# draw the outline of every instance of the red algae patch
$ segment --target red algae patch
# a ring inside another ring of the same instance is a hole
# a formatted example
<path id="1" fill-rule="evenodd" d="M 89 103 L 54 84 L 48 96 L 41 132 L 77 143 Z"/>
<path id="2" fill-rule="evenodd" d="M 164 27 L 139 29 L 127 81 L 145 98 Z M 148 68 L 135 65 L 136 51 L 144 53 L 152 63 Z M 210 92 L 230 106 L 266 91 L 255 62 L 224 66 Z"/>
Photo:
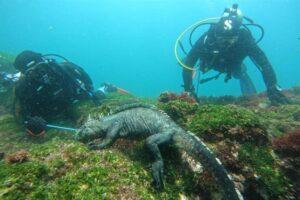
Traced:
<path id="1" fill-rule="evenodd" d="M 28 152 L 24 150 L 19 150 L 21 151 L 18 151 L 7 156 L 6 160 L 10 163 L 12 164 L 13 163 L 22 163 L 28 161 L 29 157 Z"/>
<path id="2" fill-rule="evenodd" d="M 273 140 L 273 147 L 276 152 L 284 156 L 295 157 L 299 157 L 300 155 L 300 129 L 298 129 L 294 131 L 282 136 L 277 138 Z"/>

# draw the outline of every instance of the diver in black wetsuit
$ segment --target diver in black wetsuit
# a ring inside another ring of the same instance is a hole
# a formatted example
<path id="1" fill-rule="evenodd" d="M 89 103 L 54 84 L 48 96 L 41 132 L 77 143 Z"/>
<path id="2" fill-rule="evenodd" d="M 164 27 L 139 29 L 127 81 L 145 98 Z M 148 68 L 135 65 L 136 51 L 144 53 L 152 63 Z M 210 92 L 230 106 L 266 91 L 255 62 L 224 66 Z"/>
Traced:
<path id="1" fill-rule="evenodd" d="M 79 100 L 93 98 L 93 84 L 87 73 L 80 67 L 66 60 L 60 63 L 50 57 L 44 56 L 38 53 L 30 51 L 24 51 L 16 57 L 14 64 L 15 68 L 22 74 L 15 84 L 15 95 L 16 105 L 15 114 L 26 121 L 28 117 L 39 116 L 47 120 L 56 115 L 62 113 L 69 108 L 71 104 Z"/>
<path id="2" fill-rule="evenodd" d="M 32 135 L 37 135 L 44 130 L 46 122 L 43 120 L 52 120 L 56 118 L 67 111 L 70 106 L 78 101 L 88 99 L 92 99 L 95 103 L 99 103 L 105 96 L 105 92 L 113 92 L 118 90 L 118 88 L 110 84 L 105 84 L 98 90 L 94 91 L 93 85 L 92 81 L 86 72 L 80 67 L 70 62 L 66 59 L 58 55 L 53 54 L 45 55 L 30 51 L 24 51 L 15 58 L 14 67 L 20 72 L 16 74 L 1 73 L 0 77 L 3 81 L 15 84 L 15 90 L 14 113 L 18 121 L 27 123 L 27 131 Z M 58 62 L 51 57 L 61 57 L 65 62 Z"/>
<path id="3" fill-rule="evenodd" d="M 200 61 L 200 70 L 204 73 L 212 69 L 226 74 L 225 82 L 226 81 L 233 77 L 240 80 L 240 86 L 243 95 L 251 95 L 256 93 L 256 90 L 246 70 L 246 66 L 242 62 L 248 55 L 262 73 L 267 89 L 267 94 L 273 105 L 288 103 L 288 99 L 282 94 L 277 84 L 276 76 L 271 64 L 252 36 L 250 31 L 242 27 L 243 16 L 236 3 L 231 9 L 225 9 L 223 16 L 220 19 L 218 23 L 211 25 L 210 29 L 201 36 L 192 48 L 185 59 L 185 64 L 188 66 L 193 67 L 199 59 Z M 185 91 L 189 92 L 194 96 L 196 96 L 192 81 L 192 71 L 184 68 L 183 75 L 184 87 Z"/>

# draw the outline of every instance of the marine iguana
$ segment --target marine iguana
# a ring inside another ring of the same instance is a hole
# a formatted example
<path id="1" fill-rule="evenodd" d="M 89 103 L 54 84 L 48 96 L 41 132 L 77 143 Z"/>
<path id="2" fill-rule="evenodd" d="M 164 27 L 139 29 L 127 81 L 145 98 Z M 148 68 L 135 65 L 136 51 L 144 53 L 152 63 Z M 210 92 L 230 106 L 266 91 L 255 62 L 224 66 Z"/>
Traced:
<path id="1" fill-rule="evenodd" d="M 128 106 L 123 109 L 119 109 L 116 113 L 103 117 L 97 120 L 89 118 L 85 124 L 80 127 L 76 134 L 75 138 L 80 141 L 88 143 L 91 149 L 102 149 L 110 146 L 119 138 L 128 138 L 145 139 L 145 145 L 153 159 L 152 168 L 152 174 L 154 186 L 160 191 L 163 187 L 163 159 L 159 147 L 163 145 L 168 145 L 172 144 L 174 147 L 184 151 L 190 156 L 199 162 L 212 173 L 218 184 L 220 185 L 226 200 L 241 200 L 243 197 L 232 181 L 232 178 L 225 169 L 220 161 L 204 143 L 203 141 L 190 132 L 186 131 L 176 124 L 167 114 L 160 110 L 150 106 L 133 105 L 132 107 Z M 99 144 L 95 144 L 91 141 L 102 137 L 103 141 Z"/>

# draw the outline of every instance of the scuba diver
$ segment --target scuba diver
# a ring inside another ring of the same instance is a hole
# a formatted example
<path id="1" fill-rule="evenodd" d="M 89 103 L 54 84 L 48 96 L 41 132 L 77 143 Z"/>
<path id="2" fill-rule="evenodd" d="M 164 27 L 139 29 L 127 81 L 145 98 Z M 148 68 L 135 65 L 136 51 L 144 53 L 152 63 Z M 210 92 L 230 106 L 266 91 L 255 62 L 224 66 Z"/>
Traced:
<path id="1" fill-rule="evenodd" d="M 39 135 L 43 134 L 46 126 L 46 120 L 49 121 L 61 114 L 67 112 L 71 105 L 79 101 L 87 99 L 92 99 L 97 105 L 104 98 L 107 92 L 118 91 L 117 87 L 110 84 L 103 84 L 101 90 L 94 91 L 93 85 L 92 81 L 86 72 L 80 67 L 61 56 L 54 54 L 43 55 L 32 51 L 23 51 L 15 58 L 14 67 L 19 71 L 19 75 L 15 74 L 8 74 L 2 73 L 6 80 L 15 84 L 15 89 L 14 112 L 17 120 L 26 124 L 26 131 L 31 135 Z M 53 57 L 62 59 L 64 62 L 57 62 Z"/>
<path id="2" fill-rule="evenodd" d="M 26 125 L 26 131 L 31 135 L 41 135 L 43 131 L 39 131 L 46 121 L 51 120 L 55 117 L 66 112 L 70 107 L 70 106 L 78 101 L 86 99 L 93 98 L 93 85 L 91 80 L 85 71 L 80 67 L 70 62 L 66 59 L 57 55 L 44 55 L 31 51 L 22 51 L 16 58 L 14 64 L 15 69 L 19 71 L 20 75 L 18 79 L 15 82 L 14 107 L 14 114 L 17 120 L 22 123 L 28 122 Z M 52 57 L 58 57 L 64 60 L 63 62 L 59 63 Z"/>
<path id="3" fill-rule="evenodd" d="M 179 62 L 183 67 L 183 73 L 184 90 L 192 95 L 192 96 L 197 97 L 193 83 L 193 74 L 197 61 L 200 60 L 199 65 L 199 70 L 203 73 L 205 73 L 212 69 L 220 73 L 212 78 L 208 78 L 200 81 L 200 83 L 203 83 L 213 79 L 217 79 L 222 73 L 226 73 L 225 82 L 226 82 L 233 77 L 239 80 L 242 94 L 246 96 L 256 94 L 256 90 L 247 72 L 246 66 L 243 63 L 244 59 L 248 56 L 261 72 L 267 89 L 267 94 L 270 100 L 273 105 L 284 104 L 290 102 L 282 93 L 277 84 L 276 76 L 272 66 L 265 54 L 257 44 L 263 38 L 264 32 L 262 27 L 256 24 L 254 24 L 252 20 L 244 16 L 236 3 L 230 8 L 225 9 L 224 14 L 213 23 L 205 23 L 210 25 L 209 30 L 202 35 L 192 47 L 183 62 Z M 247 25 L 259 27 L 263 33 L 261 37 L 257 42 L 253 37 Z M 248 24 L 243 24 L 244 19 L 251 23 Z M 197 28 L 204 24 L 200 24 Z M 191 35 L 190 37 L 190 44 L 191 42 Z M 182 44 L 179 44 L 182 48 Z"/>

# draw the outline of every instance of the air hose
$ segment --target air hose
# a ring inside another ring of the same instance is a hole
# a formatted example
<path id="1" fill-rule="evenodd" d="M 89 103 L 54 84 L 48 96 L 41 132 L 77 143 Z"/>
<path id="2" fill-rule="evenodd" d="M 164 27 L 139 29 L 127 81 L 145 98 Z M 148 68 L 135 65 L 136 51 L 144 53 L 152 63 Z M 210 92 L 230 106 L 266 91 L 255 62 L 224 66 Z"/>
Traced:
<path id="1" fill-rule="evenodd" d="M 67 127 L 60 126 L 48 124 L 46 124 L 46 121 L 39 117 L 34 117 L 30 119 L 28 120 L 30 121 L 25 121 L 24 123 L 26 127 L 26 132 L 31 136 L 37 137 L 42 136 L 46 134 L 46 129 L 48 128 L 52 128 L 60 130 L 72 132 L 76 132 L 78 129 Z"/>
<path id="2" fill-rule="evenodd" d="M 59 126 L 47 124 L 46 127 L 47 128 L 52 128 L 64 131 L 72 132 L 76 132 L 77 130 L 77 129 L 66 127 Z M 42 132 L 36 133 L 35 133 L 29 129 L 26 129 L 26 132 L 31 136 L 38 137 L 42 136 L 46 134 L 46 131 L 44 130 L 40 131 Z"/>
<path id="3" fill-rule="evenodd" d="M 211 25 L 217 23 L 215 22 L 209 22 L 207 23 L 199 24 L 192 29 L 189 37 L 189 43 L 191 47 L 193 46 L 192 39 L 192 37 L 194 33 L 200 26 L 207 25 Z"/>
<path id="4" fill-rule="evenodd" d="M 42 56 L 45 57 L 56 57 L 60 58 L 66 62 L 68 62 L 70 61 L 66 58 L 60 55 L 56 54 L 46 54 Z"/>
<path id="5" fill-rule="evenodd" d="M 46 126 L 47 128 L 51 128 L 67 131 L 71 132 L 75 132 L 78 130 L 73 128 L 68 127 L 64 127 L 60 126 L 47 124 Z"/>
<path id="6" fill-rule="evenodd" d="M 218 17 L 214 17 L 216 18 L 210 18 L 202 20 L 199 21 L 193 24 L 183 31 L 176 40 L 174 49 L 174 53 L 177 61 L 183 68 L 191 71 L 195 71 L 198 69 L 190 67 L 183 63 L 182 59 L 180 57 L 178 52 L 178 48 L 181 44 L 181 40 L 186 33 L 194 28 L 204 24 L 211 23 L 216 23 L 220 18 Z"/>
<path id="7" fill-rule="evenodd" d="M 246 29 L 250 31 L 248 27 L 246 26 L 253 26 L 258 28 L 259 30 L 260 28 L 261 34 L 261 35 L 259 39 L 254 43 L 257 44 L 262 41 L 262 40 L 264 37 L 265 33 L 264 29 L 261 25 L 253 23 L 249 23 L 251 24 L 243 24 L 243 25 Z"/>

